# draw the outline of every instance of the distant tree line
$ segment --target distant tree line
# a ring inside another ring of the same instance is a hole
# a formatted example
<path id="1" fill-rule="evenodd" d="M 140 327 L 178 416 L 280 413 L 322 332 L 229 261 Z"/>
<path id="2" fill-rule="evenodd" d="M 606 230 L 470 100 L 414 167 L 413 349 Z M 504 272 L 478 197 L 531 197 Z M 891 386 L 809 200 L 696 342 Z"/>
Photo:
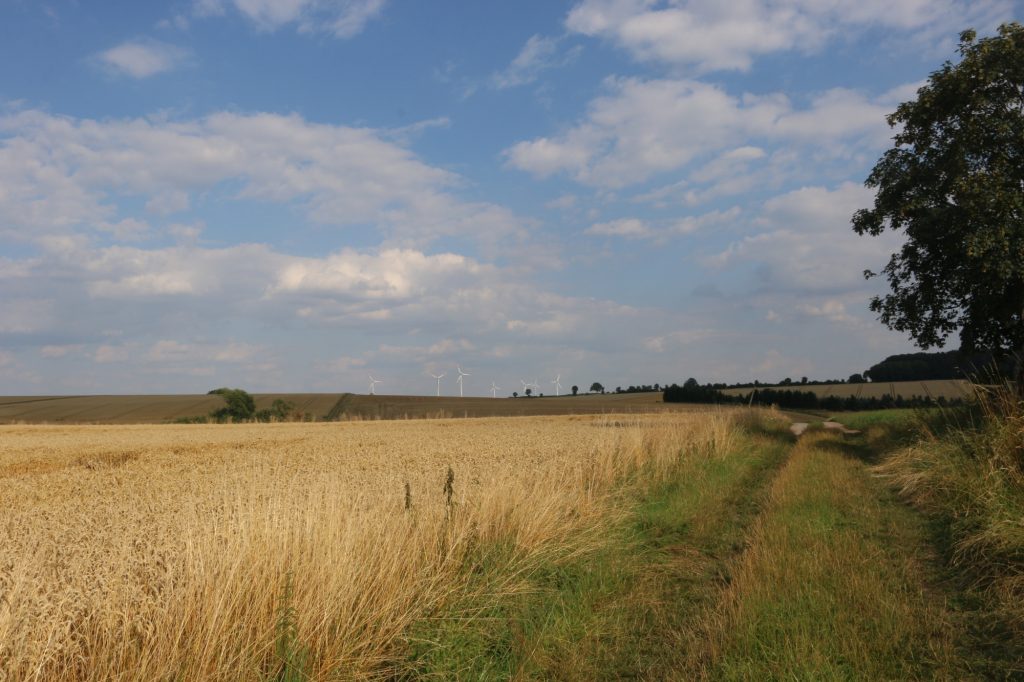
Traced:
<path id="1" fill-rule="evenodd" d="M 662 390 L 660 382 L 652 385 L 639 385 L 635 386 L 631 385 L 624 389 L 621 387 L 616 387 L 615 393 L 635 393 L 658 392 Z"/>
<path id="2" fill-rule="evenodd" d="M 746 395 L 726 395 L 717 384 L 700 385 L 694 378 L 690 378 L 681 386 L 674 384 L 665 388 L 663 398 L 666 403 L 736 404 L 749 404 L 761 406 L 775 405 L 785 409 L 810 409 L 832 411 L 849 411 L 870 410 L 905 407 L 945 406 L 961 404 L 961 399 L 950 400 L 943 397 L 934 400 L 928 397 L 913 396 L 909 398 L 887 395 L 879 397 L 833 396 L 821 397 L 810 391 L 773 388 L 756 388 Z"/>

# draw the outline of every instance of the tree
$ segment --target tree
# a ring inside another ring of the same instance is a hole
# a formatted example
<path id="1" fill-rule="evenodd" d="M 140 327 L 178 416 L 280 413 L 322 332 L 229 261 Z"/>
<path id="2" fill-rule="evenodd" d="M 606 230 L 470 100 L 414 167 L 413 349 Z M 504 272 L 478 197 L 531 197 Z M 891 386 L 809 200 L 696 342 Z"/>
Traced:
<path id="1" fill-rule="evenodd" d="M 863 377 L 860 373 L 855 373 L 850 375 L 848 379 L 848 383 L 854 384 L 865 383 L 865 379 Z"/>
<path id="2" fill-rule="evenodd" d="M 211 413 L 213 417 L 220 421 L 225 421 L 229 419 L 233 421 L 246 421 L 252 419 L 255 413 L 255 402 L 252 396 L 242 389 L 221 388 L 210 392 L 210 394 L 220 394 L 227 404 Z"/>
<path id="3" fill-rule="evenodd" d="M 532 388 L 527 388 L 526 387 L 525 392 L 526 397 L 531 397 L 532 393 Z"/>
<path id="4" fill-rule="evenodd" d="M 889 228 L 905 232 L 907 240 L 881 273 L 865 272 L 867 278 L 885 274 L 892 293 L 871 299 L 870 307 L 885 326 L 908 334 L 921 348 L 942 347 L 950 336 L 959 331 L 961 351 L 991 350 L 1024 354 L 1024 25 L 1010 23 L 1000 26 L 997 36 L 978 40 L 973 30 L 960 34 L 960 63 L 946 62 L 917 93 L 917 99 L 902 104 L 888 118 L 889 125 L 898 129 L 893 145 L 876 164 L 865 184 L 877 190 L 873 208 L 860 210 L 853 216 L 853 228 L 858 234 L 879 235 Z"/>
<path id="5" fill-rule="evenodd" d="M 513 396 L 514 398 L 518 398 L 518 392 L 513 392 Z"/>
<path id="6" fill-rule="evenodd" d="M 571 387 L 572 395 L 575 396 L 578 394 L 579 388 L 576 384 Z"/>
<path id="7" fill-rule="evenodd" d="M 593 382 L 590 388 L 590 392 L 600 393 L 604 391 L 604 387 L 598 382 Z"/>

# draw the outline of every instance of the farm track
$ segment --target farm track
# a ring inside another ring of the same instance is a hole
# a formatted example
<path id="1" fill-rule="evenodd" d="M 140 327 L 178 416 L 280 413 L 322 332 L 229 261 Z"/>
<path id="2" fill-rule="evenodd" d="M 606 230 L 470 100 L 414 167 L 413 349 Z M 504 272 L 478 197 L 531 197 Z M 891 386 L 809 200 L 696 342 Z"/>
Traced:
<path id="1" fill-rule="evenodd" d="M 698 620 L 698 631 L 684 679 L 976 679 L 991 662 L 964 664 L 965 657 L 977 657 L 978 648 L 968 641 L 966 616 L 950 606 L 958 597 L 941 568 L 925 519 L 901 502 L 869 470 L 870 451 L 862 441 L 834 431 L 810 429 L 786 448 L 784 464 L 775 470 L 762 495 L 757 515 L 744 524 L 743 548 L 726 558 L 718 591 Z"/>

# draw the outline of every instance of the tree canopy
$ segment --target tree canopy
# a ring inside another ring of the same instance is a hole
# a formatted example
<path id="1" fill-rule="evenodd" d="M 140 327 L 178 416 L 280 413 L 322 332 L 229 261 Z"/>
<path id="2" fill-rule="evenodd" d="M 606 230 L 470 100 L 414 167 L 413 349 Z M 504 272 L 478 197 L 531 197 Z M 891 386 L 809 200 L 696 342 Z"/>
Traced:
<path id="1" fill-rule="evenodd" d="M 1024 348 L 1024 26 L 1011 22 L 1000 27 L 997 36 L 978 39 L 972 30 L 960 34 L 959 63 L 946 62 L 918 91 L 916 100 L 902 103 L 887 121 L 897 130 L 893 147 L 880 158 L 865 184 L 877 190 L 873 208 L 859 210 L 853 217 L 853 228 L 858 234 L 879 235 L 887 229 L 905 232 L 906 241 L 883 269 L 892 292 L 872 299 L 870 307 L 889 328 L 908 333 L 921 348 L 942 347 L 950 335 L 958 332 L 962 349 L 1012 351 Z"/>

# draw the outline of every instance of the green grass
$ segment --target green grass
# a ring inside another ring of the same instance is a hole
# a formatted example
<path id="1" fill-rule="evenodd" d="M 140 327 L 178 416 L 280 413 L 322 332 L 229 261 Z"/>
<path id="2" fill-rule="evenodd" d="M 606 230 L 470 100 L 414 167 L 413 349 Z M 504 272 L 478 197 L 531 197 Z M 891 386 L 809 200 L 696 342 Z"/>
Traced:
<path id="1" fill-rule="evenodd" d="M 744 529 L 758 511 L 759 495 L 786 454 L 790 438 L 780 429 L 775 437 L 744 437 L 742 445 L 724 456 L 683 462 L 669 481 L 622 500 L 632 511 L 625 520 L 604 530 L 604 541 L 596 552 L 542 564 L 523 576 L 519 592 L 495 599 L 495 591 L 512 553 L 501 547 L 482 548 L 471 569 L 478 577 L 475 597 L 417 628 L 411 637 L 411 676 L 444 679 L 582 679 L 663 678 L 685 665 L 689 620 L 713 599 L 730 559 L 742 549 Z"/>
<path id="2" fill-rule="evenodd" d="M 955 647 L 958 631 L 939 591 L 928 587 L 937 577 L 928 557 L 928 533 L 922 521 L 870 478 L 862 460 L 845 454 L 840 436 L 811 431 L 803 437 L 786 466 L 773 483 L 771 501 L 750 532 L 749 544 L 716 610 L 707 614 L 703 629 L 709 655 L 702 673 L 714 679 L 911 679 L 962 676 Z"/>

